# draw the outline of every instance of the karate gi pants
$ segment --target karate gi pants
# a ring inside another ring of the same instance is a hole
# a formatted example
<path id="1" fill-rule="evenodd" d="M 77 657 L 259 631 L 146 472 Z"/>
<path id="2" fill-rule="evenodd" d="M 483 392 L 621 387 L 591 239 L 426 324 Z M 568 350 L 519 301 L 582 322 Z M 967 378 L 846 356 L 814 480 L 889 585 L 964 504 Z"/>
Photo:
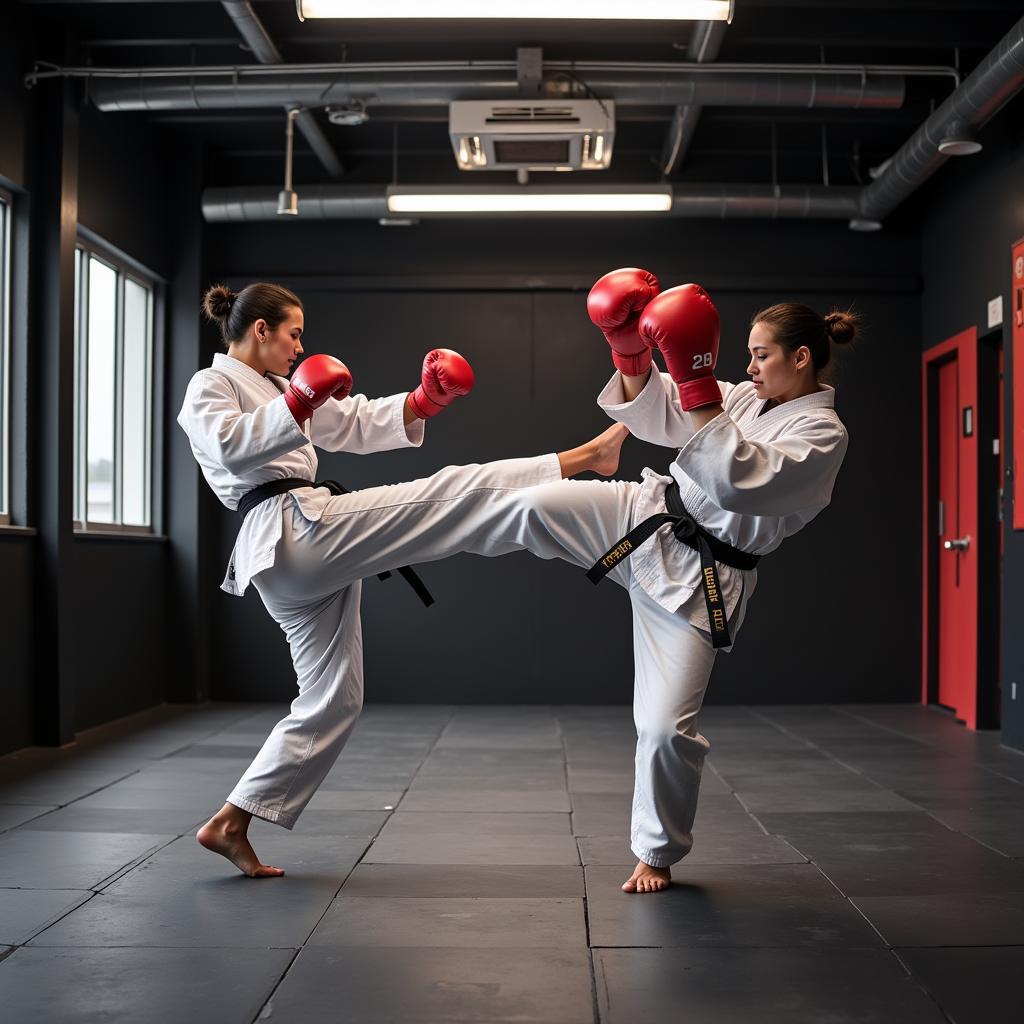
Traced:
<path id="1" fill-rule="evenodd" d="M 290 829 L 332 766 L 355 725 L 363 699 L 362 652 L 359 612 L 360 580 L 402 565 L 427 562 L 465 551 L 490 557 L 525 549 L 544 559 L 559 558 L 586 569 L 631 527 L 639 483 L 562 480 L 557 455 L 447 468 L 426 479 L 362 490 L 329 498 L 319 521 L 308 521 L 292 501 L 285 499 L 283 529 L 275 564 L 252 578 L 267 609 L 288 638 L 300 692 L 228 799 L 235 806 Z M 628 590 L 632 607 L 635 672 L 634 717 L 637 733 L 631 845 L 637 857 L 655 866 L 670 865 L 689 853 L 703 762 L 710 745 L 697 729 L 697 718 L 716 656 L 709 634 L 654 602 L 632 578 L 625 560 L 609 576 Z"/>

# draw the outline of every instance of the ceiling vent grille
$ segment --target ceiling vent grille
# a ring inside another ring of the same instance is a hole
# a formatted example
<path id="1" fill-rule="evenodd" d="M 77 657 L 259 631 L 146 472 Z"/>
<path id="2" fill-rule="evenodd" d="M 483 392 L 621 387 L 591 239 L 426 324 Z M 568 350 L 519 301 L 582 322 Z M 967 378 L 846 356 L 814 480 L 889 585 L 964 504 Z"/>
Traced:
<path id="1" fill-rule="evenodd" d="M 610 165 L 614 135 L 614 105 L 612 101 L 582 100 L 578 101 L 530 101 L 496 104 L 489 101 L 453 101 L 449 108 L 449 132 L 458 165 L 462 170 L 568 171 L 605 169 Z"/>

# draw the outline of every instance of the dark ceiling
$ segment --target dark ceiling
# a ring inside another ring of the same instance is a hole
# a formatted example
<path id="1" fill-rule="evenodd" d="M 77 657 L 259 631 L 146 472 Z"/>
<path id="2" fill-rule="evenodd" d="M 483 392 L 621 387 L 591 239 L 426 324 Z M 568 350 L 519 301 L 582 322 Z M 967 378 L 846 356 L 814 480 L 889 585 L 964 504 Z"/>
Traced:
<path id="1" fill-rule="evenodd" d="M 734 20 L 725 31 L 718 62 L 862 64 L 957 67 L 968 74 L 1022 15 L 1020 0 L 977 0 L 973 2 L 737 0 Z M 900 110 L 852 110 L 704 107 L 690 148 L 669 179 L 684 182 L 755 182 L 789 184 L 821 184 L 826 170 L 832 185 L 865 184 L 869 169 L 889 157 L 955 86 L 950 75 L 906 78 L 906 99 Z M 293 0 L 258 0 L 252 5 L 287 63 L 472 60 L 515 60 L 517 46 L 541 46 L 546 60 L 663 62 L 691 60 L 691 27 L 686 23 L 442 22 L 298 21 Z M 33 57 L 106 67 L 256 64 L 220 2 L 208 0 L 169 3 L 122 0 L 82 0 L 76 3 L 21 0 L 21 17 L 36 29 L 37 53 L 26 56 L 26 72 Z M 399 181 L 466 181 L 455 168 L 447 132 L 446 108 L 372 109 L 369 123 L 356 127 L 335 127 L 320 113 L 315 115 L 346 168 L 344 182 L 390 182 L 396 168 Z M 211 184 L 276 184 L 282 176 L 285 119 L 282 109 L 102 115 L 146 120 L 204 140 Z M 673 107 L 620 107 L 613 169 L 585 175 L 587 180 L 657 181 Z M 300 136 L 296 137 L 295 182 L 326 182 L 331 178 Z M 72 48 L 57 57 L 53 48 L 62 35 Z M 490 175 L 489 181 L 507 180 L 508 175 Z"/>

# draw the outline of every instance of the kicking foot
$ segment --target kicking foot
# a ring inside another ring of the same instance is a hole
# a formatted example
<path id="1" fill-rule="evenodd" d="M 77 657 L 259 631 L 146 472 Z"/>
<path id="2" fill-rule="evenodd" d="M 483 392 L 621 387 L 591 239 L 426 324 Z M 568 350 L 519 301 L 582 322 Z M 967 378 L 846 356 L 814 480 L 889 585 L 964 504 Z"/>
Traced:
<path id="1" fill-rule="evenodd" d="M 604 476 L 612 476 L 617 470 L 619 465 L 621 448 L 629 432 L 628 428 L 622 424 L 616 423 L 599 435 L 590 443 L 594 450 L 590 468 L 595 472 Z"/>
<path id="2" fill-rule="evenodd" d="M 621 887 L 623 892 L 632 893 L 642 893 L 659 891 L 668 887 L 671 882 L 670 867 L 655 867 L 639 861 L 632 875 Z"/>
<path id="3" fill-rule="evenodd" d="M 247 876 L 256 878 L 284 876 L 285 871 L 280 868 L 264 864 L 258 858 L 246 835 L 246 828 L 235 821 L 225 820 L 221 811 L 213 817 L 196 834 L 197 841 L 204 847 L 225 857 Z"/>
<path id="4" fill-rule="evenodd" d="M 629 433 L 628 428 L 621 424 L 615 424 L 595 438 L 577 448 L 558 454 L 563 478 L 568 478 L 586 471 L 592 471 L 604 476 L 610 476 L 618 470 L 621 447 Z"/>

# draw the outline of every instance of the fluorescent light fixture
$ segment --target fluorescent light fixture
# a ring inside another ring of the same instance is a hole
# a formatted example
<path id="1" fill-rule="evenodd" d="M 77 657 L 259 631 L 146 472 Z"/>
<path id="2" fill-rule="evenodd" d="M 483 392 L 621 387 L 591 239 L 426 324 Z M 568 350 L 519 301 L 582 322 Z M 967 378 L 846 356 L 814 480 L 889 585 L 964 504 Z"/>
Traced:
<path id="1" fill-rule="evenodd" d="M 588 189 L 500 188 L 486 189 L 480 188 L 393 186 L 387 190 L 388 212 L 394 214 L 428 214 L 606 213 L 644 213 L 667 212 L 672 208 L 671 187 L 639 186 L 623 188 Z"/>
<path id="2" fill-rule="evenodd" d="M 330 18 L 357 20 L 400 19 L 424 19 L 587 20 L 732 21 L 733 0 L 632 0 L 629 4 L 616 0 L 492 0 L 485 6 L 474 0 L 434 0 L 425 4 L 420 0 L 377 0 L 371 5 L 361 5 L 348 0 L 295 0 L 299 19 Z"/>

